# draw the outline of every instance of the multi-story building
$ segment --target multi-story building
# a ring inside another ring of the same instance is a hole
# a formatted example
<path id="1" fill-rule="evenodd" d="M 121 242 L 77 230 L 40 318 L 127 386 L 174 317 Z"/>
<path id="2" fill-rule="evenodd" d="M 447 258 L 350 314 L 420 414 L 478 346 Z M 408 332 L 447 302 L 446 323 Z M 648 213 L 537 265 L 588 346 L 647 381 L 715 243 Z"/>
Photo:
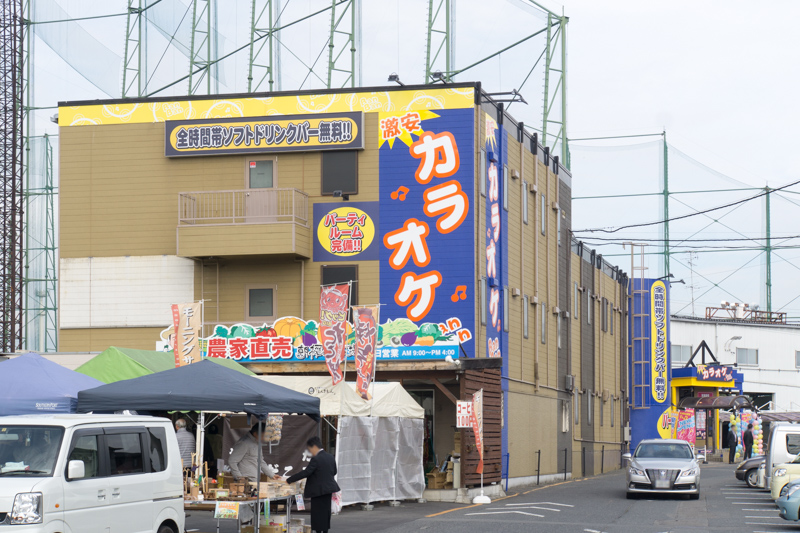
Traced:
<path id="1" fill-rule="evenodd" d="M 729 310 L 712 308 L 709 314 L 718 318 L 698 318 L 683 316 L 671 317 L 672 331 L 671 357 L 673 367 L 685 365 L 694 353 L 698 352 L 694 362 L 699 363 L 702 353 L 697 350 L 703 341 L 721 364 L 735 367 L 743 375 L 742 392 L 751 398 L 754 405 L 760 409 L 779 411 L 799 411 L 800 405 L 800 326 L 785 323 L 785 314 L 768 314 L 764 312 L 742 312 L 737 318 L 737 307 Z"/>
<path id="2" fill-rule="evenodd" d="M 534 479 L 595 472 L 619 466 L 626 403 L 625 275 L 571 240 L 571 175 L 560 161 L 475 83 L 302 92 L 61 103 L 60 108 L 60 350 L 97 351 L 115 345 L 151 350 L 169 334 L 172 304 L 203 301 L 204 350 L 236 359 L 263 373 L 327 373 L 317 330 L 321 285 L 347 284 L 351 305 L 381 305 L 377 380 L 399 380 L 425 406 L 428 417 L 428 459 L 441 461 L 454 447 L 456 401 L 484 388 L 485 482 L 498 482 L 507 470 L 512 485 Z M 463 482 L 476 485 L 477 454 L 470 431 L 462 431 Z"/>

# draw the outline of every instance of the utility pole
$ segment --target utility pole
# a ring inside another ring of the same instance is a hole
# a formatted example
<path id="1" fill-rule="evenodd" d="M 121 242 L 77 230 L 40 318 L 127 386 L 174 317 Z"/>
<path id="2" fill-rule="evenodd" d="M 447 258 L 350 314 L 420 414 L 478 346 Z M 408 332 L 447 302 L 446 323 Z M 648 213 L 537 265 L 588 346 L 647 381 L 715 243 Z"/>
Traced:
<path id="1" fill-rule="evenodd" d="M 771 256 L 772 252 L 771 239 L 771 221 L 770 204 L 771 190 L 768 185 L 765 189 L 765 227 L 766 237 L 765 241 L 766 267 L 765 277 L 766 299 L 766 308 L 767 312 L 772 312 L 772 294 L 771 271 Z"/>
<path id="2" fill-rule="evenodd" d="M 670 249 L 669 226 L 669 182 L 668 147 L 665 130 L 662 131 L 663 147 L 663 227 L 663 234 L 664 276 L 670 275 Z"/>

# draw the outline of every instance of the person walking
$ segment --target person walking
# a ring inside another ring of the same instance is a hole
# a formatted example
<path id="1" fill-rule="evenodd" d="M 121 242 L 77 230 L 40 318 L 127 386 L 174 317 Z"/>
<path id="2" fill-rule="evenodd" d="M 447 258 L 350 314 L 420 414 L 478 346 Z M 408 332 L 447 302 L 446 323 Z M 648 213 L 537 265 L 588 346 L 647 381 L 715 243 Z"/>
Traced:
<path id="1" fill-rule="evenodd" d="M 239 480 L 248 480 L 255 483 L 260 481 L 258 462 L 258 455 L 259 445 L 257 437 L 259 425 L 255 424 L 248 433 L 244 436 L 235 444 L 229 457 L 228 462 L 234 479 Z M 260 468 L 260 472 L 265 474 L 269 477 L 275 479 L 280 479 L 275 469 L 264 461 L 262 456 Z"/>
<path id="2" fill-rule="evenodd" d="M 753 424 L 749 423 L 745 432 L 743 436 L 744 454 L 744 459 L 748 459 L 752 456 L 753 438 L 753 434 L 752 432 L 753 428 Z"/>
<path id="3" fill-rule="evenodd" d="M 736 448 L 738 444 L 738 438 L 735 431 L 734 432 L 733 426 L 729 426 L 729 429 L 727 437 L 727 443 L 729 450 L 729 464 L 733 464 L 735 458 Z"/>
<path id="4" fill-rule="evenodd" d="M 182 460 L 183 468 L 192 468 L 192 455 L 196 450 L 196 441 L 194 435 L 187 430 L 187 423 L 185 419 L 181 418 L 175 422 L 176 435 L 178 442 L 180 454 Z"/>
<path id="5" fill-rule="evenodd" d="M 330 530 L 331 514 L 331 504 L 332 494 L 340 490 L 335 478 L 337 471 L 336 463 L 334 457 L 322 449 L 322 443 L 319 437 L 312 437 L 307 442 L 307 447 L 312 457 L 307 467 L 302 471 L 288 478 L 286 483 L 293 483 L 307 478 L 303 497 L 311 501 L 311 528 L 316 533 L 326 533 Z"/>

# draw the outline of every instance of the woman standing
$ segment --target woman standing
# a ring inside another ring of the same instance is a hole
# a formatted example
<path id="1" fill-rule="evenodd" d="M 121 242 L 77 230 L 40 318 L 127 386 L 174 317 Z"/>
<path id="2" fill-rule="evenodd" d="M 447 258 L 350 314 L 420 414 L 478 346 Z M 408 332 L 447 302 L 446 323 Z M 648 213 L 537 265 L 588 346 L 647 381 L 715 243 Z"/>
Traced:
<path id="1" fill-rule="evenodd" d="M 322 443 L 319 437 L 312 437 L 307 442 L 307 447 L 312 456 L 309 465 L 302 471 L 288 478 L 286 483 L 293 483 L 307 478 L 304 496 L 311 504 L 311 528 L 316 533 L 326 533 L 330 530 L 331 508 L 331 500 L 332 494 L 340 490 L 335 478 L 337 469 L 334 457 L 322 449 Z"/>

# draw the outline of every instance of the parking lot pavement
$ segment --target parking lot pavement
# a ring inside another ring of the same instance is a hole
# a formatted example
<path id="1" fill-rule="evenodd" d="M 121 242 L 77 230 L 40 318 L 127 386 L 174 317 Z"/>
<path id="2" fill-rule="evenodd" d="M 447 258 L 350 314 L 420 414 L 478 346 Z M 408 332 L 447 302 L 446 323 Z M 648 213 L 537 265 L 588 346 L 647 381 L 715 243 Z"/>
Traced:
<path id="1" fill-rule="evenodd" d="M 377 504 L 374 511 L 366 512 L 351 507 L 333 519 L 332 532 L 435 533 L 682 533 L 800 533 L 800 525 L 783 521 L 767 492 L 748 488 L 734 477 L 734 467 L 726 464 L 711 464 L 702 466 L 701 495 L 700 500 L 688 500 L 684 497 L 646 496 L 636 500 L 626 500 L 624 473 L 619 471 L 600 476 L 509 492 L 509 496 L 485 506 L 459 506 L 437 503 L 420 504 L 408 502 L 397 508 Z M 211 533 L 215 528 L 204 526 L 200 531 Z M 235 532 L 233 528 L 221 529 L 222 533 Z M 187 530 L 191 527 L 193 518 L 187 520 Z"/>

